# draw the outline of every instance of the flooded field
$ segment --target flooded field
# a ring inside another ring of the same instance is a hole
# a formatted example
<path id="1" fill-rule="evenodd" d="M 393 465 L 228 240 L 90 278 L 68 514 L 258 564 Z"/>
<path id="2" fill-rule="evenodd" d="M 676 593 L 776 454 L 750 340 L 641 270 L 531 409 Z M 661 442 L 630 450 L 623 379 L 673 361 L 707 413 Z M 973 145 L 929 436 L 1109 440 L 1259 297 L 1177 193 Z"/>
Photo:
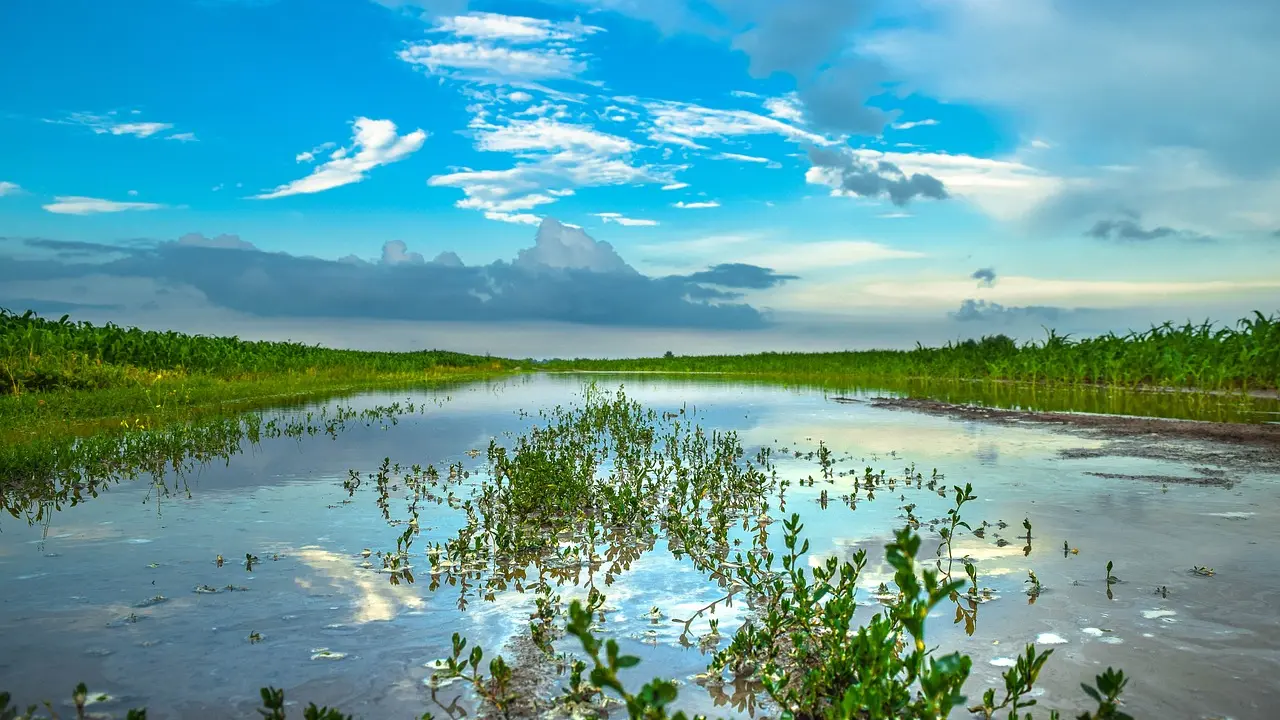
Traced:
<path id="1" fill-rule="evenodd" d="M 763 490 L 743 520 L 718 531 L 743 552 L 767 548 L 783 553 L 784 520 L 799 514 L 811 569 L 867 551 L 857 595 L 861 622 L 880 610 L 894 575 L 883 550 L 905 523 L 922 536 L 921 563 L 935 562 L 956 485 L 973 487 L 950 552 L 959 579 L 964 558 L 977 569 L 972 602 L 942 603 L 928 616 L 930 643 L 974 658 L 964 690 L 972 703 L 1000 679 L 1028 642 L 1054 652 L 1032 694 L 1043 705 L 1072 712 L 1087 709 L 1080 687 L 1110 665 L 1129 675 L 1124 709 L 1136 717 L 1265 718 L 1280 704 L 1280 606 L 1280 468 L 1266 456 L 1234 444 L 1109 435 L 1094 430 L 875 406 L 873 389 L 836 398 L 824 392 L 650 377 L 538 375 L 420 395 L 368 394 L 340 403 L 356 413 L 399 402 L 400 412 L 357 415 L 339 428 L 236 441 L 240 452 L 155 481 L 147 475 L 35 515 L 26 500 L 0 519 L 0 686 L 23 704 L 49 699 L 66 704 L 76 682 L 85 681 L 96 712 L 146 705 L 152 718 L 247 717 L 261 704 L 257 688 L 274 684 L 293 702 L 336 705 L 358 717 L 410 718 L 475 712 L 475 699 L 466 683 L 435 680 L 455 634 L 516 666 L 522 693 L 549 698 L 570 682 L 558 652 L 581 653 L 576 638 L 554 638 L 554 653 L 543 655 L 529 638 L 540 598 L 587 599 L 592 588 L 602 596 L 595 632 L 642 661 L 621 674 L 630 687 L 660 674 L 681 682 L 677 708 L 721 716 L 777 716 L 750 681 L 708 681 L 707 666 L 752 612 L 742 596 L 708 607 L 734 590 L 695 559 L 690 538 L 676 539 L 663 525 L 587 527 L 588 550 L 569 532 L 538 552 L 499 561 L 488 545 L 531 543 L 519 533 L 482 542 L 473 529 L 497 517 L 519 524 L 518 512 L 547 498 L 498 497 L 482 489 L 498 463 L 515 458 L 520 439 L 593 393 L 618 388 L 657 414 L 657 425 L 736 433 L 739 466 L 760 469 L 733 490 L 758 482 Z M 607 437 L 613 452 L 648 436 Z M 549 454 L 541 459 L 562 468 L 574 458 Z M 540 574 L 550 587 L 534 592 Z"/>

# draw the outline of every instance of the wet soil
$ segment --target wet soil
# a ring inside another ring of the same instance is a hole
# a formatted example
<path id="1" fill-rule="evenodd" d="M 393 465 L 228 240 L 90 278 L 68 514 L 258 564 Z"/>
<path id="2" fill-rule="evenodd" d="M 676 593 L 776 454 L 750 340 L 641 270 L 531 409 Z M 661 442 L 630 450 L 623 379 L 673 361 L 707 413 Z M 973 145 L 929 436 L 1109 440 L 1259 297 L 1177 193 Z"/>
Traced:
<path id="1" fill-rule="evenodd" d="M 1031 424 L 1055 426 L 1063 432 L 1105 441 L 1101 447 L 1069 448 L 1058 452 L 1063 458 L 1129 457 L 1186 462 L 1208 467 L 1196 467 L 1196 477 L 1133 476 L 1135 479 L 1226 486 L 1232 485 L 1225 468 L 1258 470 L 1280 468 L 1280 424 L 1223 423 L 1108 415 L 1009 410 L 967 405 L 960 405 L 920 398 L 893 398 L 877 397 L 866 401 L 871 407 L 912 411 L 964 420 L 1006 425 Z M 858 402 L 849 398 L 836 398 L 836 402 Z"/>

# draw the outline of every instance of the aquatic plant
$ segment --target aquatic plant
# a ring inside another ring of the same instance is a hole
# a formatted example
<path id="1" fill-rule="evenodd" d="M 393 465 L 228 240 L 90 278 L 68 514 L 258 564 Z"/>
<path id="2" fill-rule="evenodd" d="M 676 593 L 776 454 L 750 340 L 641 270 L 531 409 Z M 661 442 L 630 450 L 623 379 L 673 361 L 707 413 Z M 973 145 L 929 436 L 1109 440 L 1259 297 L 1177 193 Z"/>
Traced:
<path id="1" fill-rule="evenodd" d="M 395 424 L 401 416 L 423 412 L 426 405 L 405 399 L 358 410 L 339 405 L 298 411 L 256 412 L 214 417 L 197 422 L 112 427 L 88 436 L 62 435 L 46 436 L 15 443 L 0 443 L 0 510 L 34 524 L 48 521 L 53 512 L 88 501 L 117 482 L 149 477 L 156 502 L 174 492 L 186 492 L 184 478 L 195 468 L 217 460 L 227 461 L 246 447 L 269 439 L 335 436 L 355 425 Z M 246 570 L 257 559 L 246 558 Z M 220 567 L 223 561 L 220 554 L 215 561 Z"/>

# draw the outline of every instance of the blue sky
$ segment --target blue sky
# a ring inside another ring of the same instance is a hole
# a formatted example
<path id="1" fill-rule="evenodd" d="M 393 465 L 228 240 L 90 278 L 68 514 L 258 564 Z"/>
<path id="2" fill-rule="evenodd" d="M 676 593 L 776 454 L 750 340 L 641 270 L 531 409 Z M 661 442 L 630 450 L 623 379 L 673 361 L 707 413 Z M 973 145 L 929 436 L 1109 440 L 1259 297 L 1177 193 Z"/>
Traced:
<path id="1" fill-rule="evenodd" d="M 0 273 L 0 304 L 69 308 L 94 319 L 288 334 L 292 315 L 244 300 L 247 277 L 281 288 L 286 272 L 296 293 L 324 295 L 329 265 L 281 266 L 275 253 L 365 268 L 344 280 L 400 287 L 449 284 L 468 297 L 538 290 L 540 313 L 488 310 L 480 315 L 406 310 L 392 297 L 341 296 L 329 307 L 347 322 L 550 322 L 604 329 L 699 325 L 742 334 L 741 307 L 754 312 L 752 343 L 808 347 L 821 342 L 782 331 L 836 322 L 846 345 L 864 328 L 898 321 L 900 332 L 875 336 L 890 344 L 1060 324 L 1094 330 L 1280 308 L 1280 94 L 1268 89 L 1280 73 L 1280 8 L 1267 0 L 1135 2 L 1023 0 L 789 0 L 551 0 L 545 3 L 442 0 L 156 0 L 113 3 L 13 0 L 0 13 L 0 246 L 11 269 Z M 642 303 L 672 308 L 671 322 L 589 310 L 609 305 L 587 292 L 608 265 L 643 277 Z M 171 248 L 202 248 L 237 291 L 174 269 Z M 772 270 L 757 280 L 695 274 L 717 265 Z M 146 283 L 188 298 L 180 311 L 137 292 Z M 440 253 L 456 253 L 472 286 L 439 268 L 428 267 Z M 32 239 L 94 244 L 96 256 L 63 254 Z M 394 264 L 425 267 L 402 286 L 381 280 Z M 538 235 L 538 225 L 549 216 L 568 226 Z"/>

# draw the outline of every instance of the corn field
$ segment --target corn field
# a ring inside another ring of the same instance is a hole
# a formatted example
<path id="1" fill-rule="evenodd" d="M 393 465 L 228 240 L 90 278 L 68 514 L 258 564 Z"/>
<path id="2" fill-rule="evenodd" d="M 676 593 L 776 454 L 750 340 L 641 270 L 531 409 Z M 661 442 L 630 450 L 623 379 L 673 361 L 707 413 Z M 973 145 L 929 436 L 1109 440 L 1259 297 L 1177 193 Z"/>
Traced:
<path id="1" fill-rule="evenodd" d="M 588 360 L 554 361 L 544 364 L 549 369 L 697 371 L 750 374 L 1005 380 L 1211 389 L 1276 389 L 1280 384 L 1280 316 L 1255 315 L 1239 320 L 1234 326 L 1216 327 L 1211 323 L 1176 325 L 1168 322 L 1145 331 L 1118 335 L 1113 333 L 1076 340 L 1050 330 L 1044 341 L 1019 344 L 1004 334 L 928 348 L 918 344 L 914 350 L 859 351 L 823 353 L 767 353 L 737 356 L 687 356 L 626 360 Z"/>
<path id="2" fill-rule="evenodd" d="M 217 337 L 126 328 L 109 323 L 98 327 L 87 322 L 72 322 L 66 315 L 56 321 L 40 317 L 29 311 L 19 315 L 0 307 L 0 395 L 63 388 L 96 388 L 112 386 L 132 371 L 198 373 L 228 377 L 259 374 L 351 369 L 366 373 L 409 373 L 438 368 L 503 368 L 509 363 L 496 359 L 442 351 L 386 352 L 339 350 L 288 342 L 245 341 L 235 337 Z"/>

